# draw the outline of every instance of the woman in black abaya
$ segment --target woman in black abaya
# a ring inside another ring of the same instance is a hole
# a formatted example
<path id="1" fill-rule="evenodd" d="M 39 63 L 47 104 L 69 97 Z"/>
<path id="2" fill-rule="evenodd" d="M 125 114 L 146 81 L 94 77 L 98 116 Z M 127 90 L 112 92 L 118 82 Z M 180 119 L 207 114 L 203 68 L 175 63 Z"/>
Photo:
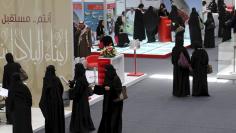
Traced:
<path id="1" fill-rule="evenodd" d="M 45 76 L 43 80 L 43 89 L 41 99 L 39 105 L 40 108 L 45 118 L 45 133 L 65 133 L 65 127 L 64 106 L 62 97 L 64 89 L 62 84 L 60 80 L 56 75 L 55 71 L 56 71 L 54 66 L 53 65 L 49 65 L 46 70 Z"/>
<path id="2" fill-rule="evenodd" d="M 232 17 L 230 13 L 226 11 L 225 12 L 225 13 L 223 17 L 223 23 L 224 21 L 223 29 L 222 42 L 230 40 L 232 38 L 231 33 L 231 29 L 233 24 L 232 23 Z"/>
<path id="3" fill-rule="evenodd" d="M 5 56 L 5 58 L 7 62 L 7 63 L 4 67 L 3 76 L 2 83 L 2 87 L 6 89 L 8 89 L 9 92 L 10 90 L 11 82 L 11 78 L 14 72 L 15 74 L 16 72 L 20 73 L 21 66 L 20 64 L 15 62 L 12 54 L 11 53 L 7 53 Z M 6 110 L 6 114 L 7 124 L 12 124 L 12 116 L 10 110 L 9 112 L 8 97 L 5 101 Z"/>
<path id="4" fill-rule="evenodd" d="M 173 96 L 179 97 L 183 97 L 191 95 L 190 94 L 190 87 L 189 74 L 189 70 L 190 69 L 181 67 L 178 63 L 180 56 L 181 53 L 183 53 L 183 54 L 189 63 L 190 65 L 190 58 L 186 48 L 183 46 L 184 42 L 183 36 L 184 32 L 183 31 L 176 34 L 176 39 L 175 46 L 172 51 L 172 63 L 174 68 L 173 69 Z"/>
<path id="5" fill-rule="evenodd" d="M 208 91 L 207 73 L 207 66 L 209 61 L 207 52 L 200 46 L 202 45 L 198 45 L 198 46 L 194 51 L 191 58 L 191 63 L 193 71 L 193 83 L 192 92 L 192 96 L 209 96 Z"/>
<path id="6" fill-rule="evenodd" d="M 146 12 L 144 14 L 144 22 L 147 35 L 148 41 L 148 43 L 151 43 L 156 41 L 156 40 L 155 36 L 157 32 L 158 18 L 159 16 L 157 15 L 157 11 L 155 11 L 155 10 L 151 5 Z"/>
<path id="7" fill-rule="evenodd" d="M 168 17 L 170 17 L 168 18 L 172 21 L 171 24 L 171 29 L 172 41 L 175 41 L 176 32 L 177 28 L 181 27 L 180 26 L 184 28 L 185 26 L 184 21 L 181 16 L 180 16 L 178 11 L 179 9 L 174 5 L 173 4 L 171 8 L 172 8 L 170 13 Z"/>
<path id="8" fill-rule="evenodd" d="M 9 99 L 9 110 L 11 111 L 13 122 L 13 133 L 33 133 L 32 129 L 31 120 L 31 114 L 32 98 L 31 93 L 29 89 L 22 81 L 19 73 L 14 73 L 12 76 L 11 85 L 10 87 L 8 101 Z"/>
<path id="9" fill-rule="evenodd" d="M 215 29 L 215 23 L 213 18 L 212 13 L 209 12 L 207 16 L 207 19 L 205 23 L 205 33 L 204 42 L 204 46 L 207 48 L 214 48 L 215 46 L 215 35 L 214 37 Z"/>
<path id="10" fill-rule="evenodd" d="M 194 7 L 193 9 L 192 7 L 192 11 L 190 15 L 189 21 L 188 21 L 190 33 L 191 47 L 194 48 L 195 48 L 197 44 L 202 44 L 202 39 L 201 30 L 200 23 L 202 23 L 202 21 L 199 16 L 199 15 Z"/>
<path id="11" fill-rule="evenodd" d="M 104 95 L 103 106 L 103 110 L 102 117 L 99 128 L 98 133 L 122 133 L 122 117 L 123 105 L 123 101 L 118 102 L 114 102 L 114 99 L 118 98 L 118 96 L 121 92 L 122 88 L 122 84 L 120 79 L 117 74 L 116 71 L 112 65 L 106 65 L 105 68 L 105 76 L 104 83 L 102 87 L 95 86 L 95 93 L 102 95 Z"/>
<path id="12" fill-rule="evenodd" d="M 89 102 L 88 100 L 89 96 L 89 89 L 88 91 L 89 84 L 86 77 L 85 72 L 86 71 L 83 65 L 84 64 L 79 63 L 75 65 L 75 72 L 74 80 L 70 81 L 69 82 L 72 89 L 70 92 L 70 98 L 73 99 L 72 113 L 70 125 L 70 132 L 73 133 L 88 133 L 94 130 L 95 130 L 94 125 L 91 118 Z"/>
<path id="13" fill-rule="evenodd" d="M 134 25 L 134 30 L 133 37 L 134 39 L 138 39 L 140 41 L 145 40 L 146 36 L 145 38 L 145 29 L 144 25 L 143 10 L 144 6 L 145 5 L 141 4 L 138 6 L 138 10 L 137 8 L 135 12 Z"/>

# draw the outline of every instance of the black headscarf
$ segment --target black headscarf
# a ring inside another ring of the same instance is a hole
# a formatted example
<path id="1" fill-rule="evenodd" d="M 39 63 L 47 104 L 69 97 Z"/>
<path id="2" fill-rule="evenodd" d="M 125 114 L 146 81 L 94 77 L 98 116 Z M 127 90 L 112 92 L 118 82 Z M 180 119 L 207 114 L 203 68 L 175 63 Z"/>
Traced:
<path id="1" fill-rule="evenodd" d="M 116 22 L 118 25 L 123 25 L 122 16 L 118 16 Z"/>
<path id="2" fill-rule="evenodd" d="M 14 59 L 12 54 L 11 53 L 7 53 L 5 56 L 7 63 L 14 63 Z"/>
<path id="3" fill-rule="evenodd" d="M 190 25 L 194 24 L 199 23 L 199 15 L 196 10 L 196 8 L 192 8 L 192 11 L 190 15 L 189 22 Z"/>
<path id="4" fill-rule="evenodd" d="M 184 44 L 184 31 L 182 31 L 177 33 L 176 32 L 175 42 L 175 46 L 180 47 L 178 46 L 183 46 Z"/>
<path id="5" fill-rule="evenodd" d="M 77 81 L 84 85 L 88 86 L 89 84 L 86 77 L 86 71 L 82 63 L 77 63 L 75 66 L 75 72 L 74 81 Z"/>
<path id="6" fill-rule="evenodd" d="M 107 85 L 111 84 L 111 83 L 115 77 L 116 75 L 117 77 L 117 74 L 115 69 L 112 65 L 108 64 L 110 65 L 106 65 L 105 68 L 105 75 L 104 84 Z"/>
<path id="7" fill-rule="evenodd" d="M 56 71 L 54 66 L 53 65 L 49 65 L 46 69 L 45 78 L 55 77 L 56 75 L 55 71 Z"/>
<path id="8" fill-rule="evenodd" d="M 160 9 L 162 9 L 166 8 L 165 4 L 163 3 L 160 4 Z"/>
<path id="9" fill-rule="evenodd" d="M 110 43 L 113 47 L 114 45 L 114 44 L 111 36 L 104 36 L 102 39 L 103 44 L 105 47 L 110 45 Z"/>
<path id="10" fill-rule="evenodd" d="M 99 20 L 98 27 L 100 27 L 104 28 L 103 23 L 104 20 Z"/>

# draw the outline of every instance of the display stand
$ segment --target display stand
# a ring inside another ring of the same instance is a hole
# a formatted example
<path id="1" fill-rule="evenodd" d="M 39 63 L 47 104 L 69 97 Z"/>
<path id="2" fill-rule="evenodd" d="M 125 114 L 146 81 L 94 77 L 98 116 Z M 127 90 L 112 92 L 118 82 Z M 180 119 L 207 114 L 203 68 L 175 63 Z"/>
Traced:
<path id="1" fill-rule="evenodd" d="M 130 49 L 133 49 L 134 51 L 134 72 L 129 73 L 128 76 L 141 76 L 145 74 L 141 72 L 137 72 L 137 59 L 136 50 L 140 48 L 140 42 L 137 40 L 135 40 L 131 42 Z"/>
<path id="2" fill-rule="evenodd" d="M 159 40 L 159 42 L 171 42 L 171 29 L 170 24 L 171 26 L 171 20 L 167 18 L 169 17 L 161 17 L 160 23 L 158 27 L 158 31 L 159 35 L 158 34 Z"/>
<path id="3" fill-rule="evenodd" d="M 120 54 L 112 58 L 108 58 L 100 57 L 98 60 L 98 84 L 101 85 L 103 84 L 105 76 L 105 65 L 111 64 L 116 70 L 116 72 L 120 79 L 123 84 L 125 80 L 124 75 L 124 55 L 122 54 Z"/>

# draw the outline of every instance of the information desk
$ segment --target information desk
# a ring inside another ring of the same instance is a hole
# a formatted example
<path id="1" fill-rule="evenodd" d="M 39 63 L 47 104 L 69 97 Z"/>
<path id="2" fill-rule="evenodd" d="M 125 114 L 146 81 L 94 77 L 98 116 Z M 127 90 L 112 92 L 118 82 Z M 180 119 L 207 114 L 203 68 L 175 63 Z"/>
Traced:
<path id="1" fill-rule="evenodd" d="M 109 58 L 99 57 L 98 62 L 98 84 L 101 85 L 103 84 L 105 75 L 105 71 L 104 69 L 105 65 L 110 64 L 112 64 L 116 70 L 117 74 L 121 80 L 121 81 L 123 84 L 125 80 L 124 75 L 125 74 L 124 71 L 124 55 L 122 54 L 120 54 L 112 58 Z"/>

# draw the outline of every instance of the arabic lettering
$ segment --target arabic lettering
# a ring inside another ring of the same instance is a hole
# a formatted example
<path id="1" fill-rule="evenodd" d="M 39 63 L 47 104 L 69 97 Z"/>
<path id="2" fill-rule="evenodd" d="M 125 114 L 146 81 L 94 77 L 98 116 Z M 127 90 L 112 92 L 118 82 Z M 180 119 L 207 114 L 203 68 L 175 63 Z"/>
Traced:
<path id="1" fill-rule="evenodd" d="M 43 14 L 37 17 L 36 20 L 32 20 L 32 17 L 28 16 L 20 16 L 16 14 L 12 14 L 8 15 L 5 14 L 2 19 L 2 24 L 18 23 L 29 23 L 31 22 L 39 24 L 42 23 L 51 23 L 52 19 L 51 17 L 51 13 L 50 11 L 47 15 Z"/>
<path id="2" fill-rule="evenodd" d="M 67 30 L 61 30 L 55 31 L 51 30 L 50 37 L 45 42 L 44 40 L 46 39 L 44 33 L 43 29 L 39 28 L 37 30 L 31 29 L 25 31 L 22 29 L 15 29 L 11 28 L 9 31 L 9 29 L 1 30 L 0 33 L 0 59 L 4 59 L 5 58 L 5 54 L 9 51 L 13 53 L 17 61 L 31 61 L 35 63 L 33 64 L 40 64 L 44 61 L 48 62 L 49 61 L 57 62 L 61 66 L 65 65 L 69 59 L 68 54 L 69 47 L 67 38 L 68 40 L 68 34 Z M 32 42 L 36 40 L 37 44 Z M 5 35 L 8 35 L 7 40 L 5 36 Z"/>
<path id="3" fill-rule="evenodd" d="M 20 22 L 20 23 L 27 22 L 31 22 L 31 17 L 29 16 L 18 16 L 15 14 L 11 14 L 10 16 L 4 15 L 4 18 L 2 20 L 2 24 L 6 24 L 7 22 L 7 24 L 11 23 L 15 23 Z"/>

